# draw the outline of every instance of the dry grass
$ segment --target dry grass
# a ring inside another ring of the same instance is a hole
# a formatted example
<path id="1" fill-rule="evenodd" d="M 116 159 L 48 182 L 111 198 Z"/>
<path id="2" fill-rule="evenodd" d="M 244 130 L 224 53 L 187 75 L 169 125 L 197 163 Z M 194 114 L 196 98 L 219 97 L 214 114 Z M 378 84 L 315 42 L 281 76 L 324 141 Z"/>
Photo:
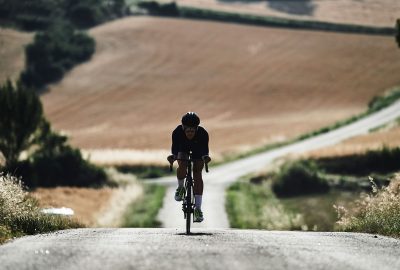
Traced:
<path id="1" fill-rule="evenodd" d="M 0 243 L 1 243 L 12 237 L 28 234 L 33 234 L 71 228 L 76 228 L 82 226 L 82 225 L 71 219 L 53 215 L 46 215 L 42 213 L 40 208 L 36 199 L 32 198 L 23 188 L 21 181 L 9 175 L 0 175 Z"/>
<path id="2" fill-rule="evenodd" d="M 105 210 L 110 202 L 113 192 L 117 189 L 107 188 L 102 188 L 98 189 L 88 188 L 62 187 L 55 188 L 38 188 L 30 194 L 39 201 L 39 206 L 44 208 L 51 207 L 67 207 L 74 210 L 74 218 L 88 226 L 96 225 L 97 219 L 97 215 Z"/>
<path id="3" fill-rule="evenodd" d="M 334 0 L 330 1 L 310 0 L 288 0 L 282 1 L 278 0 L 264 1 L 232 1 L 210 0 L 175 0 L 180 6 L 189 6 L 231 12 L 237 12 L 249 14 L 273 16 L 306 20 L 315 20 L 339 23 L 345 23 L 366 25 L 387 26 L 393 26 L 400 13 L 400 2 L 397 0 L 385 0 L 381 1 L 371 0 Z M 161 0 L 164 2 L 172 2 L 169 0 Z"/>
<path id="4" fill-rule="evenodd" d="M 380 190 L 379 191 L 375 185 L 373 194 L 364 195 L 362 198 L 355 203 L 354 207 L 347 209 L 343 207 L 336 207 L 339 215 L 339 222 L 338 220 L 339 229 L 346 231 L 352 231 L 372 233 L 400 237 L 400 174 L 398 174 L 391 182 L 389 186 Z"/>
<path id="5" fill-rule="evenodd" d="M 4 82 L 8 78 L 14 80 L 18 77 L 20 72 L 24 69 L 24 64 L 25 59 L 24 52 L 24 46 L 31 42 L 33 38 L 33 34 L 21 32 L 9 29 L 0 28 L 0 82 Z"/>
<path id="6" fill-rule="evenodd" d="M 210 22 L 160 18 L 136 17 L 113 21 L 89 31 L 97 40 L 97 51 L 91 61 L 77 67 L 60 83 L 51 87 L 51 91 L 42 96 L 46 115 L 57 130 L 63 130 L 70 136 L 73 145 L 86 149 L 122 149 L 168 151 L 170 144 L 170 134 L 179 122 L 181 114 L 190 110 L 197 111 L 210 134 L 213 154 L 241 150 L 291 138 L 364 111 L 372 97 L 399 83 L 396 71 L 400 68 L 400 61 L 394 61 L 400 54 L 391 37 L 385 37 L 277 29 Z"/>

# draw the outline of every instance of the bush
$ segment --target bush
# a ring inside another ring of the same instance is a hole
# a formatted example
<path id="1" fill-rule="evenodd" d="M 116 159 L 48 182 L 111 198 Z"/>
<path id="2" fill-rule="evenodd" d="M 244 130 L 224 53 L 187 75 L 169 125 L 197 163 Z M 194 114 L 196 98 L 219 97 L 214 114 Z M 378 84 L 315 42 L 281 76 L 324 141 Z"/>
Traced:
<path id="1" fill-rule="evenodd" d="M 297 196 L 306 194 L 319 193 L 325 193 L 329 191 L 329 186 L 326 180 L 318 175 L 318 168 L 315 162 L 304 160 L 299 160 L 301 161 L 290 162 L 283 165 L 278 174 L 275 175 L 273 180 L 272 189 L 278 196 L 283 197 Z"/>
<path id="2" fill-rule="evenodd" d="M 400 147 L 391 148 L 383 147 L 382 149 L 376 150 L 369 150 L 363 154 L 359 154 L 351 155 L 340 157 L 333 157 L 323 158 L 316 160 L 319 167 L 323 168 L 326 172 L 331 173 L 340 174 L 363 175 L 368 175 L 372 173 L 390 173 L 395 171 L 400 170 Z"/>
<path id="3" fill-rule="evenodd" d="M 94 40 L 85 34 L 80 32 L 76 32 L 72 26 L 64 23 L 59 23 L 46 32 L 36 34 L 33 43 L 27 46 L 26 51 L 26 69 L 21 75 L 21 81 L 26 85 L 30 87 L 41 88 L 46 84 L 60 80 L 65 72 L 69 70 L 75 65 L 89 59 L 95 51 L 95 44 Z"/>
<path id="4" fill-rule="evenodd" d="M 23 189 L 22 182 L 18 179 L 9 175 L 0 175 L 0 243 L 14 236 L 19 236 L 27 234 L 33 234 L 47 232 L 64 229 L 82 227 L 82 225 L 68 218 L 59 216 L 49 216 L 42 213 L 37 201 L 28 195 Z"/>
<path id="5" fill-rule="evenodd" d="M 61 20 L 72 23 L 76 28 L 85 28 L 90 27 L 114 18 L 122 16 L 128 13 L 128 10 L 124 0 L 33 0 L 0 0 L 0 15 L 2 19 L 1 23 L 18 27 L 28 31 L 45 30 L 52 26 L 55 20 Z"/>
<path id="6" fill-rule="evenodd" d="M 373 194 L 365 195 L 358 200 L 352 208 L 348 209 L 336 206 L 339 217 L 338 225 L 338 229 L 344 231 L 348 231 L 372 233 L 376 233 L 391 236 L 400 237 L 400 175 L 398 174 L 391 182 L 389 186 L 379 190 L 375 185 Z"/>
<path id="7" fill-rule="evenodd" d="M 151 14 L 156 15 L 170 16 L 175 17 L 180 15 L 178 8 L 175 2 L 168 3 L 164 4 L 161 4 L 156 1 L 147 1 L 143 2 L 138 2 L 138 7 L 145 9 Z"/>

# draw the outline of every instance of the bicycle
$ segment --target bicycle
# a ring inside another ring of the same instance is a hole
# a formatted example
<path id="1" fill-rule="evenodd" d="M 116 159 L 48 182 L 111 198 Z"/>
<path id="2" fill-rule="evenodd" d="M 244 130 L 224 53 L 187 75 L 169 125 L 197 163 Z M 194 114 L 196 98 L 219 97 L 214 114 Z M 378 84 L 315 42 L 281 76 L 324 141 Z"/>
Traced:
<path id="1" fill-rule="evenodd" d="M 193 192 L 194 184 L 193 180 L 192 171 L 193 163 L 197 160 L 192 158 L 192 153 L 190 150 L 188 157 L 188 159 L 176 159 L 174 160 L 188 161 L 187 172 L 184 185 L 185 187 L 185 196 L 183 200 L 182 209 L 184 213 L 184 219 L 186 219 L 186 234 L 189 235 L 190 233 L 191 219 L 191 215 L 195 214 L 194 213 L 194 196 Z M 205 163 L 205 169 L 207 173 L 209 172 L 207 163 Z M 173 164 L 171 162 L 170 164 L 170 171 L 172 172 L 173 168 Z"/>

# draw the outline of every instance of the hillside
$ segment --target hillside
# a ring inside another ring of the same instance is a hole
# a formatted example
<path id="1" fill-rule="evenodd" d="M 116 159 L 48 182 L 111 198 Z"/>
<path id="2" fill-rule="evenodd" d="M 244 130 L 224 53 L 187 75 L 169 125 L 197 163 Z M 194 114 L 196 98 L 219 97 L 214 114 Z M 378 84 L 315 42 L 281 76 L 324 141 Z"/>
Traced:
<path id="1" fill-rule="evenodd" d="M 33 34 L 21 32 L 15 30 L 0 28 L 0 82 L 4 82 L 7 78 L 14 79 L 18 78 L 19 74 L 23 69 L 25 64 L 24 47 L 29 43 L 30 43 L 33 37 Z"/>
<path id="2" fill-rule="evenodd" d="M 270 0 L 266 1 L 258 0 L 243 1 L 221 0 L 174 0 L 178 5 L 195 7 L 205 9 L 210 9 L 229 12 L 236 12 L 248 14 L 272 16 L 305 20 L 314 20 L 337 23 L 343 23 L 365 25 L 393 27 L 397 18 L 400 17 L 400 1 L 396 0 L 385 0 L 381 1 L 369 0 L 334 0 L 330 1 L 310 0 Z M 171 0 L 162 0 L 159 2 L 171 2 Z"/>
<path id="3" fill-rule="evenodd" d="M 371 98 L 400 83 L 396 70 L 400 69 L 399 51 L 392 37 L 386 37 L 290 30 L 198 21 L 145 17 L 131 17 L 106 24 L 89 31 L 97 43 L 97 51 L 91 61 L 78 66 L 60 83 L 51 87 L 51 91 L 42 96 L 46 115 L 55 127 L 71 136 L 72 144 L 85 149 L 96 149 L 111 148 L 145 150 L 169 149 L 170 132 L 179 122 L 181 114 L 190 110 L 197 111 L 211 136 L 211 149 L 216 153 L 234 151 L 291 138 L 364 111 Z"/>

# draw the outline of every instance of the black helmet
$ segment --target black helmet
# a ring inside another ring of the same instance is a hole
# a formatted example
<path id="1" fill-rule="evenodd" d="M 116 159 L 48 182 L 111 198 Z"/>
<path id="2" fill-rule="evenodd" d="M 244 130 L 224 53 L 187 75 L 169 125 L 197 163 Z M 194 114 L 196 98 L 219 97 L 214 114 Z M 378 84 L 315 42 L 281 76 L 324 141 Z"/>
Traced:
<path id="1" fill-rule="evenodd" d="M 196 113 L 192 112 L 188 112 L 183 116 L 181 121 L 183 126 L 197 127 L 200 123 L 200 119 L 197 115 Z"/>

